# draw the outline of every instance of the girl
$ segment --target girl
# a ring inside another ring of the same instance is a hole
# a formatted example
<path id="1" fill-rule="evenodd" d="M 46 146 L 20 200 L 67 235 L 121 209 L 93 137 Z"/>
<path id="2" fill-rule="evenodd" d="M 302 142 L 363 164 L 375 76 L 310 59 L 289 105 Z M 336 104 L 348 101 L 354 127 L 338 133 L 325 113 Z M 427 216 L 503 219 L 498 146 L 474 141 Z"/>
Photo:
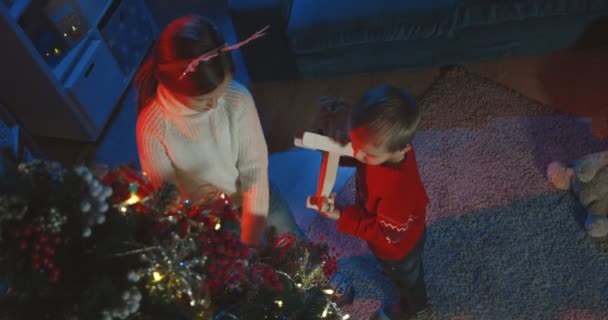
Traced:
<path id="1" fill-rule="evenodd" d="M 235 66 L 229 51 L 239 46 L 228 47 L 213 23 L 203 17 L 192 15 L 173 20 L 162 32 L 153 51 L 136 75 L 138 115 L 137 126 L 137 143 L 142 168 L 156 188 L 165 182 L 177 185 L 185 197 L 194 201 L 218 192 L 224 192 L 232 196 L 234 201 L 242 204 L 241 238 L 244 243 L 252 247 L 258 246 L 266 222 L 276 227 L 278 234 L 286 232 L 302 235 L 286 205 L 273 190 L 269 191 L 267 148 L 254 102 L 248 90 L 234 80 Z"/>

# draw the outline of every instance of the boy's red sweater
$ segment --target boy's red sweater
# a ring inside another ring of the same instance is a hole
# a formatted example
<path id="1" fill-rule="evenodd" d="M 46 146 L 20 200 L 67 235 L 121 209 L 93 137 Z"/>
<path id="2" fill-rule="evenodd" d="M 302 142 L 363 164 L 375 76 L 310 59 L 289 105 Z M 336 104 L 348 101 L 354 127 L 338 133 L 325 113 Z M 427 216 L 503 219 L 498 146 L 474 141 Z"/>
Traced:
<path id="1" fill-rule="evenodd" d="M 429 202 L 424 186 L 419 175 L 413 147 L 401 163 L 393 165 L 379 165 L 375 166 L 365 165 L 359 165 L 357 169 L 357 201 L 355 205 L 342 208 L 340 217 L 337 222 L 337 230 L 366 240 L 371 250 L 377 258 L 385 260 L 398 260 L 406 256 L 413 248 L 417 241 L 423 234 L 425 227 L 426 206 Z"/>

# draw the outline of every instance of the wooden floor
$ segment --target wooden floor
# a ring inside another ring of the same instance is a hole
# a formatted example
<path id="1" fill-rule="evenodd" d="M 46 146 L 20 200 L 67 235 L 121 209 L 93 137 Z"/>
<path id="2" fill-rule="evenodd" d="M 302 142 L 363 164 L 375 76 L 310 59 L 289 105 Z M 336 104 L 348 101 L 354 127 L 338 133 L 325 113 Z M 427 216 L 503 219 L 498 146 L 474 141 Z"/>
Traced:
<path id="1" fill-rule="evenodd" d="M 326 95 L 343 97 L 349 102 L 355 102 L 368 88 L 384 83 L 390 83 L 407 88 L 413 95 L 421 96 L 439 74 L 439 67 L 421 70 L 394 72 L 374 73 L 316 80 L 305 80 L 257 83 L 251 84 L 251 89 L 259 111 L 263 126 L 268 137 L 268 143 L 270 152 L 280 151 L 291 147 L 294 134 L 309 128 L 314 121 L 314 117 L 318 107 L 320 97 Z"/>
<path id="2" fill-rule="evenodd" d="M 608 47 L 575 51 L 567 51 L 550 54 L 469 63 L 463 66 L 470 71 L 497 82 L 539 102 L 575 116 L 591 118 L 594 132 L 599 138 L 608 139 Z M 421 97 L 440 73 L 439 66 L 425 69 L 375 73 L 314 80 L 303 80 L 257 83 L 252 83 L 251 90 L 259 110 L 264 128 L 268 135 L 269 148 L 271 152 L 281 151 L 291 147 L 293 134 L 311 127 L 320 96 L 327 95 L 344 97 L 348 101 L 354 101 L 369 88 L 382 83 L 389 83 L 406 88 L 417 97 Z"/>
<path id="3" fill-rule="evenodd" d="M 575 51 L 565 51 L 552 54 L 501 60 L 497 62 L 482 62 L 472 63 L 467 66 L 471 71 L 500 83 L 517 91 L 524 95 L 562 112 L 591 119 L 592 130 L 596 136 L 604 140 L 608 140 L 608 47 Z"/>
<path id="4" fill-rule="evenodd" d="M 470 63 L 463 66 L 468 70 L 502 84 L 544 104 L 579 117 L 592 118 L 592 129 L 598 137 L 608 140 L 608 58 L 608 47 L 574 52 L 568 51 L 551 54 Z M 368 89 L 378 84 L 389 83 L 406 88 L 417 97 L 421 97 L 440 74 L 440 67 L 433 67 L 419 70 L 406 70 L 321 79 L 256 83 L 252 83 L 250 87 L 258 108 L 265 131 L 270 152 L 282 151 L 292 147 L 293 135 L 311 127 L 319 99 L 322 95 L 341 96 L 352 102 Z M 37 137 L 37 142 L 50 158 L 68 164 L 94 161 L 98 145 L 102 145 L 104 141 L 92 144 L 48 138 Z M 128 131 L 123 138 L 131 144 L 135 145 L 134 139 Z M 123 121 L 131 128 L 136 120 Z M 127 161 L 138 159 L 136 155 L 131 155 Z M 130 104 L 125 104 L 121 109 L 133 107 Z M 118 114 L 127 112 L 118 110 Z M 123 128 L 113 129 L 127 131 Z"/>

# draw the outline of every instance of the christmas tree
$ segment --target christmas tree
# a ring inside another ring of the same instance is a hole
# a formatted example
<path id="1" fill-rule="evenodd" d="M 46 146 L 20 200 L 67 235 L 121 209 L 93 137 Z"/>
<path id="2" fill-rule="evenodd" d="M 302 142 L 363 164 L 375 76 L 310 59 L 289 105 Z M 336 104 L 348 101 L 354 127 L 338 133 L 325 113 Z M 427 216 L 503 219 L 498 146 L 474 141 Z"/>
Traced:
<path id="1" fill-rule="evenodd" d="M 239 211 L 226 194 L 220 193 L 196 203 L 182 201 L 174 185 L 165 185 L 157 190 L 153 189 L 142 174 L 128 166 L 120 166 L 108 172 L 81 167 L 69 169 L 55 163 L 37 160 L 6 169 L 0 180 L 0 319 L 291 319 L 347 319 L 348 315 L 342 314 L 339 305 L 349 302 L 341 287 L 339 295 L 330 282 L 337 269 L 336 261 L 326 244 L 309 242 L 287 234 L 277 236 L 271 228 L 266 232 L 264 246 L 255 252 L 239 241 Z"/>

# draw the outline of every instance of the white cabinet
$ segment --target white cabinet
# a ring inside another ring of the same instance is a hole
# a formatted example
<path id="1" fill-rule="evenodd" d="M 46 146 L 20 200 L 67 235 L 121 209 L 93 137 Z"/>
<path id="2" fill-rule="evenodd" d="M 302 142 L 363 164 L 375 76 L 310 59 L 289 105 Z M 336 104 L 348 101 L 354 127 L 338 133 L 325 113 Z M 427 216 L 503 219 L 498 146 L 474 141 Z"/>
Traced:
<path id="1" fill-rule="evenodd" d="M 91 119 L 96 127 L 103 128 L 123 91 L 128 79 L 122 73 L 118 64 L 103 41 L 99 40 L 93 40 L 86 48 L 82 56 L 65 82 L 65 87 L 73 99 L 83 107 L 85 112 Z"/>
<path id="2" fill-rule="evenodd" d="M 35 135 L 93 142 L 98 138 L 132 79 L 136 70 L 152 44 L 158 31 L 143 0 L 0 0 L 0 100 L 26 129 Z"/>

